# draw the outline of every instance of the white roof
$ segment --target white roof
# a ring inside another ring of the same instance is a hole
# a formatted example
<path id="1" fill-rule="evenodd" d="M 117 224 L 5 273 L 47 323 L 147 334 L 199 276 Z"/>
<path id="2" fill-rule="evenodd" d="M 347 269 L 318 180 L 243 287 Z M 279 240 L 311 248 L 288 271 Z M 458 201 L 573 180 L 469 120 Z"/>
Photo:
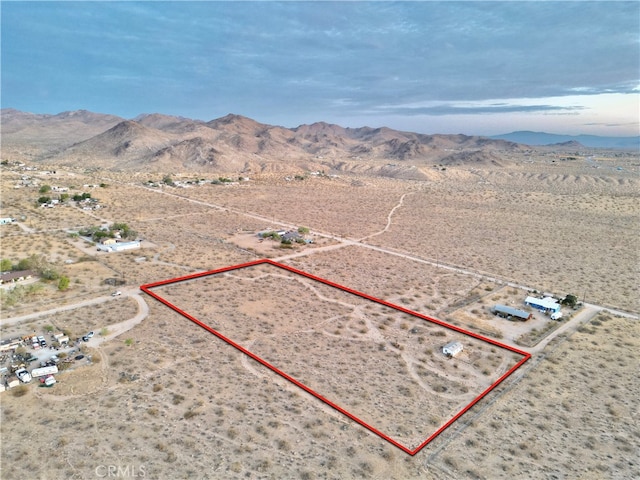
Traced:
<path id="1" fill-rule="evenodd" d="M 542 299 L 530 296 L 525 299 L 525 303 L 529 304 L 533 304 L 541 306 L 545 308 L 554 309 L 558 308 L 561 305 L 555 301 L 552 297 L 546 297 Z"/>

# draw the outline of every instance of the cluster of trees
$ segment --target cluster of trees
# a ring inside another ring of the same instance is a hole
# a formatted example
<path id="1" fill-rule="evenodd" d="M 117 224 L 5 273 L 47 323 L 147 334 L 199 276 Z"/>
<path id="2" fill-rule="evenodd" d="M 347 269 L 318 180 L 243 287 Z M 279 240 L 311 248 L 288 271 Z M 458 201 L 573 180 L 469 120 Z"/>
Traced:
<path id="1" fill-rule="evenodd" d="M 100 242 L 108 238 L 116 238 L 118 234 L 121 239 L 133 239 L 137 238 L 137 232 L 129 227 L 126 223 L 113 223 L 109 228 L 104 228 L 93 226 L 79 231 L 79 234 L 86 237 L 90 237 L 95 242 Z"/>
<path id="2" fill-rule="evenodd" d="M 310 230 L 306 227 L 299 227 L 297 231 L 301 236 L 293 239 L 291 237 L 283 238 L 279 233 L 275 231 L 265 232 L 261 234 L 263 238 L 270 238 L 275 241 L 278 241 L 285 245 L 291 245 L 294 241 L 297 243 L 306 243 L 302 235 L 308 234 Z"/>
<path id="3" fill-rule="evenodd" d="M 65 202 L 70 198 L 74 201 L 79 202 L 91 198 L 91 194 L 87 192 L 79 193 L 72 196 L 68 193 L 60 193 L 58 196 L 58 200 L 61 202 Z M 42 194 L 38 199 L 38 203 L 43 204 L 51 202 L 52 198 L 46 194 L 52 191 L 50 185 L 42 185 L 39 190 L 39 193 Z"/>

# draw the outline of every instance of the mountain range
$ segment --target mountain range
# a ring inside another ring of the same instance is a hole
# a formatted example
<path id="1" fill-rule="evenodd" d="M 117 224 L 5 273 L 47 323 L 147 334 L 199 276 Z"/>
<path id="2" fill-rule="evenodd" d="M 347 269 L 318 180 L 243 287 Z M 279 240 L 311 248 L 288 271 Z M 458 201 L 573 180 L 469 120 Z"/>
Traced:
<path id="1" fill-rule="evenodd" d="M 500 139 L 527 145 L 536 146 L 555 145 L 572 142 L 591 148 L 598 148 L 634 150 L 640 150 L 640 136 L 620 137 L 614 137 L 590 135 L 560 135 L 541 132 L 525 131 L 519 131 L 501 135 L 492 136 L 489 138 Z"/>
<path id="2" fill-rule="evenodd" d="M 80 110 L 52 115 L 27 113 L 11 109 L 1 109 L 3 160 L 11 153 L 28 151 L 32 160 L 47 164 L 129 171 L 199 171 L 226 173 L 253 173 L 269 171 L 328 170 L 362 172 L 376 170 L 372 173 L 403 178 L 421 178 L 420 167 L 437 165 L 482 164 L 500 165 L 508 162 L 509 154 L 526 151 L 529 147 L 507 139 L 460 135 L 428 135 L 382 128 L 348 128 L 322 122 L 290 128 L 263 124 L 249 118 L 232 114 L 207 122 L 162 114 L 144 114 L 132 119 Z"/>

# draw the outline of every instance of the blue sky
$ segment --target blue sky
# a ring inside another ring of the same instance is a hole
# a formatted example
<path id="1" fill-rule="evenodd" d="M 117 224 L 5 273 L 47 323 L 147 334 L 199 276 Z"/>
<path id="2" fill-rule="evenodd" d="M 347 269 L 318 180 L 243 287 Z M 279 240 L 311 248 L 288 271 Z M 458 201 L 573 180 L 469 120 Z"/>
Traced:
<path id="1" fill-rule="evenodd" d="M 139 114 L 156 112 L 208 120 L 234 112 L 262 122 L 290 127 L 321 120 L 346 126 L 381 126 L 426 133 L 500 134 L 516 130 L 532 130 L 563 134 L 638 135 L 640 110 L 640 2 L 355 2 L 126 2 L 21 2 L 4 0 L 1 4 L 1 106 L 37 113 L 53 113 L 81 109 L 133 118 Z"/>

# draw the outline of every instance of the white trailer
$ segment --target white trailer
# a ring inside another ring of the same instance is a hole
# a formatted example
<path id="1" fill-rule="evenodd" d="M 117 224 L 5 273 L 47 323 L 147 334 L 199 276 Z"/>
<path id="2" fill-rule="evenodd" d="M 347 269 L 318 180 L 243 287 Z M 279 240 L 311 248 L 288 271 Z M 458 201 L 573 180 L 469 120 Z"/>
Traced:
<path id="1" fill-rule="evenodd" d="M 35 378 L 50 375 L 57 374 L 58 372 L 58 367 L 54 365 L 54 366 L 43 367 L 39 368 L 33 369 L 31 373 L 31 376 Z"/>
<path id="2" fill-rule="evenodd" d="M 452 341 L 443 346 L 442 349 L 443 353 L 447 356 L 449 357 L 453 357 L 457 355 L 461 352 L 463 351 L 463 346 L 461 342 L 453 341 Z"/>

